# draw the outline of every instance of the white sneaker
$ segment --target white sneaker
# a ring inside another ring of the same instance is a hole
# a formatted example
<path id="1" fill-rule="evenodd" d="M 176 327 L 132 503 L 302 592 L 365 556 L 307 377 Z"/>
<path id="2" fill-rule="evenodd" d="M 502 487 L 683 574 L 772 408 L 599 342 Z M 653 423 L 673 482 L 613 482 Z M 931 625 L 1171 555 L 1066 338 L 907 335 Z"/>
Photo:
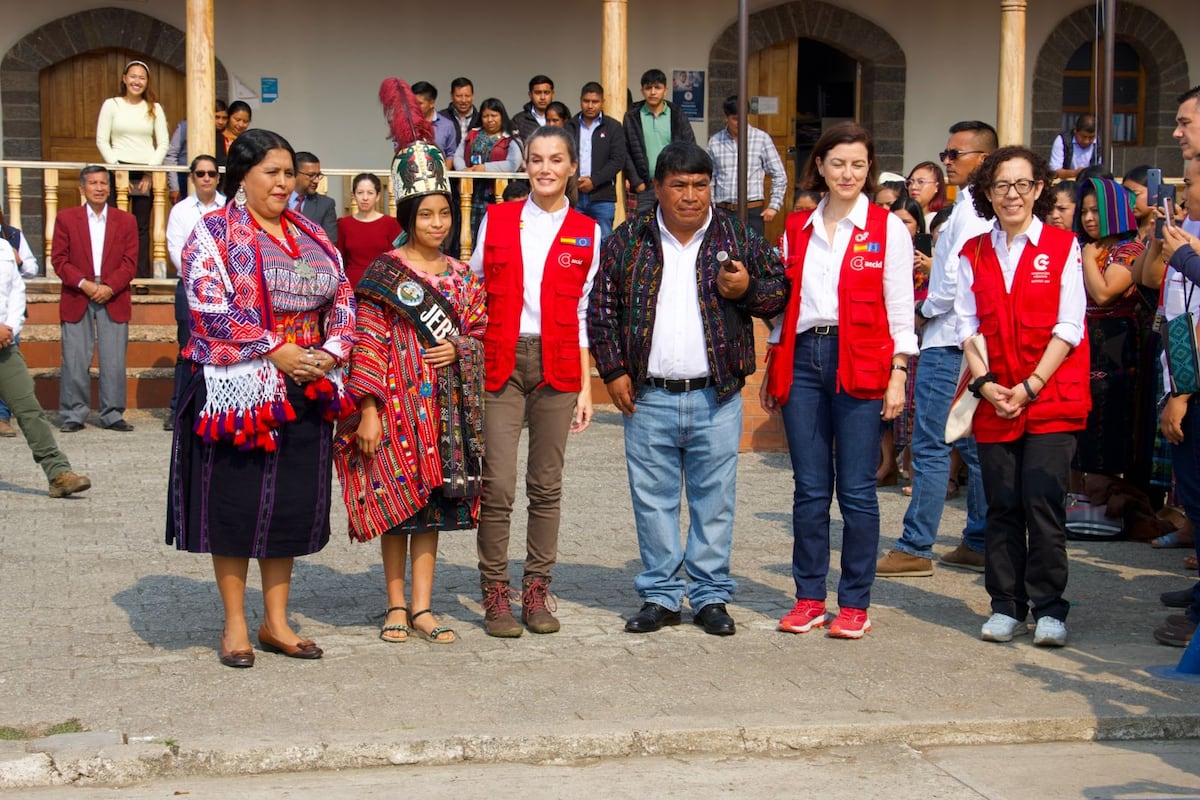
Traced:
<path id="1" fill-rule="evenodd" d="M 1035 630 L 1033 643 L 1038 646 L 1049 647 L 1061 647 L 1066 644 L 1067 636 L 1067 629 L 1064 622 L 1046 615 L 1038 620 Z"/>
<path id="2" fill-rule="evenodd" d="M 1027 633 L 1027 627 L 1024 621 L 999 613 L 993 613 L 981 628 L 981 637 L 982 641 L 999 642 L 1008 642 L 1016 635 L 1021 635 Z"/>

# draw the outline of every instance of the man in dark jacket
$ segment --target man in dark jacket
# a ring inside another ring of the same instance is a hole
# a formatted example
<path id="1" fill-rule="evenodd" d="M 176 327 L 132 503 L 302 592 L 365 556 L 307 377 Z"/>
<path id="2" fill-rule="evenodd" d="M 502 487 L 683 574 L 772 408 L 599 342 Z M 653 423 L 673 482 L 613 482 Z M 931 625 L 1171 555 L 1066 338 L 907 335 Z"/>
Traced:
<path id="1" fill-rule="evenodd" d="M 648 212 L 656 202 L 653 179 L 658 156 L 667 145 L 674 142 L 695 143 L 694 131 L 686 115 L 666 99 L 667 85 L 665 73 L 659 69 L 650 69 L 641 76 L 641 89 L 644 100 L 633 105 L 625 115 L 624 122 L 626 144 L 634 172 L 625 176 L 629 186 L 637 195 L 638 215 Z"/>
<path id="2" fill-rule="evenodd" d="M 578 149 L 578 199 L 576 210 L 596 220 L 600 225 L 602 241 L 612 234 L 616 199 L 616 177 L 625 165 L 627 155 L 624 130 L 616 120 L 603 114 L 604 90 L 600 84 L 593 81 L 585 84 L 581 91 L 581 112 L 569 121 L 567 127 L 576 140 Z"/>
<path id="3" fill-rule="evenodd" d="M 522 110 L 512 117 L 512 124 L 520 134 L 522 142 L 526 141 L 532 133 L 540 127 L 546 124 L 546 108 L 554 100 L 554 83 L 548 76 L 539 74 L 532 77 L 529 82 L 529 102 L 525 104 Z"/>

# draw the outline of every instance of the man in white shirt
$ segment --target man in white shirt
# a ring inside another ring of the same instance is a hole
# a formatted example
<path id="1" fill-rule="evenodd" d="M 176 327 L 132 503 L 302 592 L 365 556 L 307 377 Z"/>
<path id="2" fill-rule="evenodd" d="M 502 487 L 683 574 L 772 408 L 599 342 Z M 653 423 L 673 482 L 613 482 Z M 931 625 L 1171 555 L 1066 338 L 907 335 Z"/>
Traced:
<path id="1" fill-rule="evenodd" d="M 49 496 L 59 498 L 87 490 L 91 485 L 88 477 L 72 473 L 70 463 L 55 442 L 49 422 L 35 395 L 34 383 L 21 353 L 15 342 L 24 322 L 25 308 L 25 285 L 17 268 L 16 255 L 6 240 L 0 238 L 0 398 L 9 406 L 23 433 L 36 462 L 41 466 L 49 482 Z"/>
<path id="2" fill-rule="evenodd" d="M 766 241 L 750 232 L 733 216 L 711 208 L 712 161 L 696 143 L 674 142 L 664 148 L 656 166 L 657 214 L 636 216 L 620 226 L 607 243 L 589 304 L 588 329 L 593 357 L 617 408 L 624 414 L 626 459 L 643 570 L 633 583 L 644 604 L 625 626 L 627 633 L 649 633 L 680 622 L 685 593 L 695 621 L 710 635 L 733 636 L 736 625 L 725 608 L 737 586 L 730 574 L 737 462 L 742 426 L 741 388 L 756 366 L 752 316 L 769 319 L 783 310 L 789 293 L 779 257 Z M 679 544 L 680 494 L 686 488 L 690 522 L 686 547 Z M 723 268 L 717 257 L 722 251 L 731 258 Z"/>
<path id="3" fill-rule="evenodd" d="M 1058 135 L 1052 144 L 1049 160 L 1050 168 L 1058 179 L 1075 179 L 1083 169 L 1100 162 L 1098 149 L 1095 114 L 1086 113 L 1078 116 L 1071 132 Z"/>
<path id="4" fill-rule="evenodd" d="M 195 225 L 204 215 L 225 205 L 226 199 L 217 189 L 219 177 L 216 161 L 212 156 L 199 155 L 191 163 L 189 168 L 195 187 L 195 193 L 174 206 L 168 219 L 166 235 L 168 253 L 178 275 L 182 275 L 182 250 Z M 190 334 L 188 306 L 182 280 L 178 280 L 175 289 L 175 318 L 177 325 L 177 340 L 181 351 L 188 343 Z M 178 354 L 175 366 L 174 388 L 171 400 L 169 413 L 163 424 L 163 430 L 173 430 L 179 396 L 186 373 L 185 361 Z"/>
<path id="5" fill-rule="evenodd" d="M 903 532 L 893 549 L 877 562 L 876 575 L 883 577 L 921 577 L 933 575 L 932 552 L 948 492 L 951 446 L 945 443 L 945 427 L 957 385 L 962 361 L 954 311 L 960 250 L 968 240 L 991 229 L 991 224 L 977 215 L 967 185 L 971 174 L 999 142 L 993 127 L 981 121 L 963 121 L 951 126 L 946 150 L 940 154 L 949 181 L 960 189 L 950 218 L 941 229 L 933 257 L 927 299 L 917 307 L 917 315 L 926 320 L 914 386 L 914 424 L 912 434 L 912 498 L 905 516 Z M 940 557 L 941 563 L 982 573 L 984 568 L 986 505 L 974 438 L 968 438 L 955 443 L 968 468 L 967 521 L 960 545 Z"/>
<path id="6" fill-rule="evenodd" d="M 6 224 L 2 209 L 0 209 L 0 237 L 11 246 L 21 276 L 31 278 L 36 276 L 38 272 L 38 263 L 27 241 L 20 230 Z M 16 436 L 17 432 L 11 423 L 12 412 L 4 402 L 0 399 L 0 437 L 10 438 Z"/>

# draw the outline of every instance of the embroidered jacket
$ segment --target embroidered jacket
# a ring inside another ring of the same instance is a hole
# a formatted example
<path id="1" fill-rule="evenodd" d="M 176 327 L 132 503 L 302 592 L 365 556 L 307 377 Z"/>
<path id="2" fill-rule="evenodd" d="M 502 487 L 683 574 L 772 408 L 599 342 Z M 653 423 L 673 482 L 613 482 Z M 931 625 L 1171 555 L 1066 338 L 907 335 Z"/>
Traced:
<path id="1" fill-rule="evenodd" d="M 745 377 L 756 370 L 752 316 L 770 318 L 785 309 L 789 289 L 780 258 L 766 240 L 751 232 L 733 216 L 715 208 L 696 259 L 696 279 L 710 375 L 715 382 L 720 403 L 732 397 L 745 384 Z M 628 220 L 606 241 L 589 303 L 588 336 L 599 373 L 605 383 L 628 374 L 636 391 L 645 383 L 663 267 L 662 244 L 655 211 Z M 716 287 L 717 265 L 716 254 L 723 249 L 745 264 L 751 276 L 746 295 L 734 302 L 720 296 Z"/>

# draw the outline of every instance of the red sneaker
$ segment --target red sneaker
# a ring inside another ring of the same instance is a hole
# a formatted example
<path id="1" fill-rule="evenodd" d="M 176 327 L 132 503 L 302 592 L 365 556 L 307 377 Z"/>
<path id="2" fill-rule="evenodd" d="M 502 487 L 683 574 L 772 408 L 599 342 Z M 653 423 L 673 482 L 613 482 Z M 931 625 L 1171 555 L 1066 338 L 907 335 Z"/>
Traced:
<path id="1" fill-rule="evenodd" d="M 841 608 L 838 615 L 828 629 L 827 636 L 834 638 L 855 639 L 861 638 L 872 628 L 866 609 Z"/>
<path id="2" fill-rule="evenodd" d="M 794 633 L 805 633 L 817 627 L 824 626 L 827 621 L 826 606 L 824 602 L 810 599 L 799 599 L 791 611 L 780 620 L 777 630 Z"/>

